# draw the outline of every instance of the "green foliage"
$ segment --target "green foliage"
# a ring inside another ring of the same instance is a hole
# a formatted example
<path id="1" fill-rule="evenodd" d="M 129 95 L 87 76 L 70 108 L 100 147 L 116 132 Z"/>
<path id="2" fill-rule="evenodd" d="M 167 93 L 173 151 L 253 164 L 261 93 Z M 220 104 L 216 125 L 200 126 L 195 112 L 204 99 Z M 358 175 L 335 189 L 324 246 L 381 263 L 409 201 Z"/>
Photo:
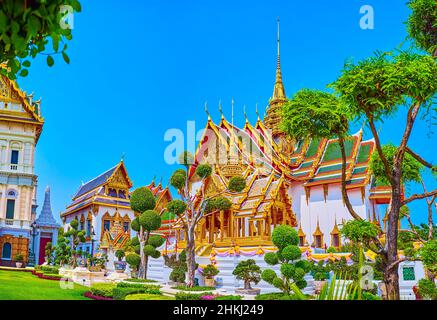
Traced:
<path id="1" fill-rule="evenodd" d="M 250 259 L 246 260 L 240 261 L 233 271 L 232 275 L 235 275 L 237 279 L 243 280 L 245 282 L 258 284 L 259 283 L 261 279 L 260 274 L 261 276 L 261 270 L 260 268 L 253 259 Z"/>
<path id="2" fill-rule="evenodd" d="M 14 257 L 14 261 L 19 262 L 23 262 L 24 260 L 24 256 L 22 254 L 18 253 L 19 254 L 15 254 Z"/>
<path id="3" fill-rule="evenodd" d="M 188 291 L 202 291 L 215 290 L 215 287 L 201 286 L 188 287 L 185 285 L 177 285 L 179 286 L 175 286 L 171 288 L 181 290 Z"/>
<path id="4" fill-rule="evenodd" d="M 270 293 L 260 294 L 256 296 L 255 295 L 255 300 L 303 300 L 299 298 L 299 296 L 293 294 L 291 295 L 285 294 L 282 292 L 277 292 L 273 293 Z"/>
<path id="5" fill-rule="evenodd" d="M 343 136 L 347 134 L 348 130 L 348 114 L 346 109 L 338 98 L 332 94 L 316 90 L 302 89 L 295 94 L 282 108 L 282 130 L 295 140 L 303 140 L 309 138 L 332 138 L 336 136 Z"/>
<path id="6" fill-rule="evenodd" d="M 202 271 L 203 276 L 207 278 L 211 278 L 218 274 L 220 272 L 214 265 L 210 264 L 208 264 Z"/>
<path id="7" fill-rule="evenodd" d="M 272 237 L 272 241 L 274 245 L 280 249 L 282 249 L 289 245 L 293 245 L 297 246 L 299 242 L 297 231 L 295 230 L 290 226 L 286 225 L 281 225 L 277 227 L 273 230 Z"/>
<path id="8" fill-rule="evenodd" d="M 351 117 L 371 116 L 372 120 L 376 121 L 396 113 L 398 107 L 409 99 L 413 99 L 413 103 L 423 103 L 432 97 L 436 93 L 437 79 L 437 62 L 430 56 L 406 52 L 401 52 L 397 54 L 388 53 L 380 54 L 356 63 L 348 62 L 339 78 L 331 85 L 341 97 L 348 109 Z"/>
<path id="9" fill-rule="evenodd" d="M 161 225 L 161 219 L 159 215 L 156 211 L 152 210 L 148 210 L 144 212 L 139 216 L 139 222 L 140 224 L 146 231 L 151 232 L 151 231 L 159 229 Z"/>
<path id="10" fill-rule="evenodd" d="M 334 247 L 330 246 L 327 250 L 327 253 L 336 253 L 337 251 L 338 250 Z"/>
<path id="11" fill-rule="evenodd" d="M 437 240 L 434 239 L 427 242 L 420 248 L 419 253 L 422 261 L 425 267 L 430 271 L 435 274 L 437 274 Z"/>
<path id="12" fill-rule="evenodd" d="M 130 268 L 134 270 L 138 270 L 139 264 L 140 266 L 141 258 L 138 254 L 134 253 L 133 253 L 126 255 L 126 261 L 129 265 Z"/>
<path id="13" fill-rule="evenodd" d="M 77 228 L 79 224 L 78 220 L 74 219 L 70 221 L 70 227 L 74 228 L 72 229 L 77 229 Z"/>
<path id="14" fill-rule="evenodd" d="M 139 213 L 144 213 L 145 211 L 152 210 L 154 209 L 156 204 L 156 200 L 152 192 L 146 187 L 141 187 L 132 192 L 130 199 L 130 205 L 132 210 Z"/>
<path id="15" fill-rule="evenodd" d="M 212 212 L 218 210 L 218 211 L 223 210 L 225 211 L 230 209 L 232 205 L 232 203 L 228 198 L 221 196 L 211 199 L 209 199 L 206 203 L 205 212 L 207 213 Z"/>
<path id="16" fill-rule="evenodd" d="M 131 229 L 137 232 L 141 231 L 140 230 L 140 226 L 139 219 L 137 216 L 133 221 L 132 219 L 131 225 Z M 138 243 L 139 245 L 139 242 Z"/>
<path id="17" fill-rule="evenodd" d="M 218 296 L 213 299 L 215 300 L 242 300 L 242 296 L 238 295 L 220 295 L 222 296 Z"/>
<path id="18" fill-rule="evenodd" d="M 278 247 L 278 251 L 275 253 L 268 253 L 263 257 L 267 264 L 273 265 L 280 264 L 280 269 L 281 275 L 280 277 L 272 270 L 267 269 L 262 272 L 261 276 L 263 280 L 282 290 L 284 294 L 288 296 L 293 289 L 293 287 L 302 288 L 306 287 L 307 284 L 304 277 L 309 268 L 307 264 L 298 261 L 293 262 L 301 258 L 301 251 L 297 245 L 299 241 L 297 233 L 291 226 L 283 225 L 274 228 L 272 235 L 272 242 Z"/>
<path id="19" fill-rule="evenodd" d="M 246 186 L 246 181 L 243 177 L 239 176 L 234 176 L 229 179 L 228 188 L 231 192 L 240 192 L 244 190 Z"/>
<path id="20" fill-rule="evenodd" d="M 328 279 L 329 277 L 329 265 L 325 266 L 325 264 L 323 260 L 320 261 L 312 264 L 311 269 L 311 273 L 316 281 L 323 281 Z"/>
<path id="21" fill-rule="evenodd" d="M 125 256 L 125 252 L 124 251 L 119 249 L 119 251 L 118 249 L 115 253 L 115 255 L 120 262 Z"/>
<path id="22" fill-rule="evenodd" d="M 427 279 L 420 279 L 418 283 L 418 287 L 420 296 L 423 298 L 428 299 L 437 300 L 437 288 L 435 282 Z"/>
<path id="23" fill-rule="evenodd" d="M 39 54 L 43 54 L 47 55 L 47 63 L 50 68 L 54 64 L 54 60 L 53 56 L 60 54 L 65 62 L 69 64 L 69 58 L 66 52 L 67 48 L 66 40 L 72 40 L 72 34 L 71 29 L 65 24 L 65 13 L 61 12 L 61 6 L 64 5 L 70 6 L 74 12 L 81 12 L 81 6 L 78 0 L 27 1 L 18 0 L 6 0 L 1 2 L 0 11 L 0 63 L 5 63 L 7 68 L 1 68 L 0 73 L 7 76 L 11 79 L 16 79 L 17 75 L 24 77 L 28 75 L 28 69 L 31 65 L 30 58 L 34 58 Z M 50 51 L 47 47 L 49 41 L 53 47 Z"/>
<path id="24" fill-rule="evenodd" d="M 136 236 L 132 238 L 131 241 L 131 246 L 136 246 L 140 244 L 139 240 L 137 236 Z"/>
<path id="25" fill-rule="evenodd" d="M 172 297 L 162 295 L 152 294 L 130 294 L 126 296 L 124 300 L 174 300 L 174 298 Z"/>
<path id="26" fill-rule="evenodd" d="M 402 179 L 404 183 L 411 182 L 421 182 L 421 171 L 424 166 L 408 153 L 406 153 L 403 160 L 402 165 Z M 385 173 L 385 169 L 377 151 L 372 154 L 371 160 L 370 167 L 377 182 L 386 185 L 390 185 L 390 182 Z M 397 148 L 393 144 L 388 144 L 381 147 L 385 156 L 391 168 L 393 167 L 393 158 L 397 152 Z"/>
<path id="27" fill-rule="evenodd" d="M 169 277 L 170 280 L 176 282 L 182 283 L 185 282 L 186 274 L 185 275 L 186 271 L 182 268 L 174 268 L 170 274 Z"/>
<path id="28" fill-rule="evenodd" d="M 169 255 L 164 255 L 164 257 L 165 265 L 173 269 L 171 273 L 170 272 L 169 279 L 172 281 L 181 283 L 185 282 L 186 273 L 188 269 L 186 261 L 186 253 L 184 249 L 179 255 L 179 259 L 176 255 L 167 256 Z"/>
<path id="29" fill-rule="evenodd" d="M 211 175 L 212 171 L 212 169 L 210 165 L 206 164 L 199 164 L 196 168 L 196 170 L 195 171 L 198 176 L 203 179 L 208 177 Z"/>
<path id="30" fill-rule="evenodd" d="M 41 266 L 41 271 L 43 271 L 43 273 L 54 274 L 59 274 L 59 268 L 55 266 L 52 266 L 45 265 Z"/>
<path id="31" fill-rule="evenodd" d="M 368 221 L 364 220 L 350 220 L 344 224 L 341 230 L 341 234 L 347 238 L 355 242 L 366 242 L 377 237 L 379 231 L 377 227 L 372 223 Z"/>
<path id="32" fill-rule="evenodd" d="M 174 172 L 170 178 L 170 185 L 179 190 L 183 189 L 185 186 L 187 175 L 186 171 L 184 170 L 179 169 Z"/>
<path id="33" fill-rule="evenodd" d="M 93 295 L 98 296 L 113 298 L 113 290 L 116 286 L 115 284 L 111 283 L 96 283 L 91 286 L 90 290 Z"/>
<path id="34" fill-rule="evenodd" d="M 116 300 L 124 300 L 127 295 L 132 294 L 140 294 L 138 293 L 154 294 L 158 295 L 161 294 L 160 289 L 159 291 L 159 286 L 153 286 L 131 287 L 125 287 L 121 286 L 121 287 L 117 285 L 118 286 L 113 289 L 113 298 Z"/>
<path id="35" fill-rule="evenodd" d="M 432 54 L 434 53 L 437 48 L 437 6 L 435 0 L 410 0 L 408 4 L 409 7 L 412 11 L 408 19 L 407 28 L 409 35 L 415 42 L 418 47 Z"/>
<path id="36" fill-rule="evenodd" d="M 143 249 L 144 253 L 146 256 L 150 256 L 154 254 L 156 250 L 154 246 L 150 245 L 145 245 Z"/>
<path id="37" fill-rule="evenodd" d="M 205 295 L 212 295 L 212 292 L 208 292 L 198 293 L 199 294 L 194 293 L 178 292 L 175 296 L 176 300 L 201 300 L 201 297 Z"/>
<path id="38" fill-rule="evenodd" d="M 178 216 L 184 213 L 187 207 L 186 203 L 181 200 L 177 199 L 173 199 L 175 200 L 171 200 L 167 205 L 167 211 L 174 214 Z"/>
<path id="39" fill-rule="evenodd" d="M 162 236 L 158 235 L 151 235 L 148 240 L 148 244 L 154 247 L 155 248 L 157 248 L 163 245 L 165 241 L 165 240 Z"/>

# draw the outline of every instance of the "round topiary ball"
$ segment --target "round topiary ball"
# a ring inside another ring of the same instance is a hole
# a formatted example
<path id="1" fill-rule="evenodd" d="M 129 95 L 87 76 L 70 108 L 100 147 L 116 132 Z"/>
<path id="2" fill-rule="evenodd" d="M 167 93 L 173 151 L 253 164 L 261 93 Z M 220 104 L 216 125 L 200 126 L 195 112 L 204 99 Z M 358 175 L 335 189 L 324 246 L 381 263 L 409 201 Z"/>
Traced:
<path id="1" fill-rule="evenodd" d="M 280 289 L 284 288 L 284 284 L 283 280 L 278 277 L 274 278 L 276 279 L 273 279 L 272 285 L 277 288 Z"/>
<path id="2" fill-rule="evenodd" d="M 211 175 L 212 171 L 212 169 L 210 165 L 206 164 L 199 164 L 196 168 L 196 170 L 195 171 L 198 176 L 203 179 L 208 177 Z"/>
<path id="3" fill-rule="evenodd" d="M 139 216 L 139 222 L 140 224 L 145 230 L 150 231 L 157 230 L 161 225 L 161 218 L 157 212 L 153 210 L 147 210 Z"/>
<path id="4" fill-rule="evenodd" d="M 78 222 L 76 219 L 72 219 L 74 220 L 70 221 L 70 225 L 73 229 L 77 229 L 79 223 Z"/>
<path id="5" fill-rule="evenodd" d="M 234 176 L 230 178 L 228 185 L 228 189 L 232 192 L 240 192 L 244 190 L 246 186 L 246 181 L 243 177 L 239 176 Z"/>
<path id="6" fill-rule="evenodd" d="M 131 253 L 126 256 L 126 261 L 129 265 L 131 267 L 137 268 L 139 265 L 141 261 L 141 257 L 137 254 L 135 254 Z"/>
<path id="7" fill-rule="evenodd" d="M 268 283 L 272 284 L 274 279 L 277 278 L 277 274 L 273 270 L 269 269 L 266 269 L 262 272 L 261 277 L 262 279 Z"/>
<path id="8" fill-rule="evenodd" d="M 278 262 L 278 257 L 276 253 L 274 252 L 268 252 L 270 253 L 266 253 L 264 257 L 265 262 L 270 265 L 276 265 Z"/>
<path id="9" fill-rule="evenodd" d="M 131 229 L 137 232 L 141 231 L 140 230 L 139 218 L 138 217 L 134 219 L 131 223 Z"/>
<path id="10" fill-rule="evenodd" d="M 139 245 L 134 246 L 134 250 L 136 254 L 140 254 L 141 248 L 142 247 L 138 244 Z"/>
<path id="11" fill-rule="evenodd" d="M 141 187 L 137 189 L 131 194 L 130 201 L 130 203 L 131 209 L 135 211 L 136 212 L 142 213 L 148 210 L 151 210 L 155 208 L 156 202 L 155 198 L 152 192 L 146 187 Z"/>
<path id="12" fill-rule="evenodd" d="M 288 245 L 281 251 L 282 257 L 287 261 L 291 261 L 300 259 L 302 254 L 298 246 L 292 245 Z"/>
<path id="13" fill-rule="evenodd" d="M 281 273 L 287 278 L 291 279 L 294 278 L 296 269 L 294 265 L 286 263 L 284 264 L 282 264 L 280 268 Z"/>
<path id="14" fill-rule="evenodd" d="M 157 250 L 155 250 L 155 251 L 151 256 L 152 258 L 157 259 L 161 256 L 161 252 Z"/>
<path id="15" fill-rule="evenodd" d="M 296 262 L 295 265 L 298 268 L 302 268 L 305 272 L 306 273 L 310 272 L 311 268 L 311 263 L 309 261 L 305 260 L 300 260 Z"/>
<path id="16" fill-rule="evenodd" d="M 295 279 L 303 279 L 306 273 L 304 269 L 297 267 L 296 266 L 295 273 Z"/>
<path id="17" fill-rule="evenodd" d="M 167 205 L 167 211 L 174 214 L 179 215 L 183 214 L 185 211 L 187 207 L 186 203 L 181 200 L 177 199 L 173 200 L 171 200 Z"/>
<path id="18" fill-rule="evenodd" d="M 137 236 L 133 237 L 131 240 L 131 244 L 132 246 L 136 246 L 140 244 L 139 239 Z"/>
<path id="19" fill-rule="evenodd" d="M 298 245 L 299 241 L 299 239 L 297 231 L 293 229 L 294 228 L 288 225 L 281 225 L 277 227 L 273 230 L 272 237 L 272 241 L 277 248 L 282 249 L 289 245 Z"/>
<path id="20" fill-rule="evenodd" d="M 156 248 L 151 245 L 145 245 L 143 249 L 144 254 L 148 256 L 153 256 L 154 252 L 155 254 Z"/>
<path id="21" fill-rule="evenodd" d="M 175 171 L 170 178 L 170 184 L 175 188 L 179 190 L 181 190 L 185 185 L 186 177 L 187 179 L 186 175 L 185 170 L 183 174 L 181 171 Z"/>
<path id="22" fill-rule="evenodd" d="M 295 282 L 298 288 L 300 289 L 304 289 L 307 285 L 307 284 L 306 280 L 302 279 L 300 280 L 299 280 Z"/>
<path id="23" fill-rule="evenodd" d="M 157 248 L 164 244 L 165 240 L 164 238 L 158 235 L 152 235 L 148 240 L 147 244 L 151 245 L 156 248 Z"/>

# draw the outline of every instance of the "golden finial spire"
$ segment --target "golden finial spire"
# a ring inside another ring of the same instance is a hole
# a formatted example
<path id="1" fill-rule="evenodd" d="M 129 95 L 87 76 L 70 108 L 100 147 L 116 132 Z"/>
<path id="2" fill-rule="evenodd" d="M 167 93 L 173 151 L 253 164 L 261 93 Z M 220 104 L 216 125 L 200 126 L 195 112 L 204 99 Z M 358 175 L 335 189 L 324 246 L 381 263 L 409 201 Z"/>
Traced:
<path id="1" fill-rule="evenodd" d="M 234 99 L 233 97 L 231 103 L 232 108 L 231 108 L 232 110 L 231 113 L 232 111 L 231 116 L 231 123 L 233 128 L 234 126 Z"/>
<path id="2" fill-rule="evenodd" d="M 210 114 L 208 110 L 208 105 L 206 101 L 204 106 L 205 110 L 205 111 L 208 117 L 208 120 L 211 120 L 211 118 Z"/>
<path id="3" fill-rule="evenodd" d="M 222 103 L 220 98 L 219 103 L 219 111 L 221 115 L 221 119 L 224 119 L 224 116 L 222 108 Z"/>
<path id="4" fill-rule="evenodd" d="M 256 103 L 256 107 L 257 121 L 260 121 L 260 117 L 258 109 L 258 103 Z"/>
<path id="5" fill-rule="evenodd" d="M 246 111 L 246 105 L 243 106 L 245 120 L 247 124 L 249 122 L 248 119 Z"/>
<path id="6" fill-rule="evenodd" d="M 278 16 L 277 21 L 277 62 L 276 73 L 276 77 L 272 101 L 276 99 L 285 99 L 285 90 L 283 85 L 282 78 L 280 59 L 280 19 Z"/>

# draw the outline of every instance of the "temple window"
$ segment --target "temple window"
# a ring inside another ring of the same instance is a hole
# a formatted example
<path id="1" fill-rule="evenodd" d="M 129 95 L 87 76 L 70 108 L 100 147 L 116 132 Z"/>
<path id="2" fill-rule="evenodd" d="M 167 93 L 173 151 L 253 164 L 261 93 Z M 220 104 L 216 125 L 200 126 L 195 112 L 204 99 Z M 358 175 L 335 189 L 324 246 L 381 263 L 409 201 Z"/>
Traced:
<path id="1" fill-rule="evenodd" d="M 17 150 L 12 150 L 11 153 L 11 162 L 9 163 L 14 164 L 18 164 L 19 155 L 19 151 Z"/>
<path id="2" fill-rule="evenodd" d="M 2 253 L 2 259 L 5 260 L 11 260 L 12 248 L 11 244 L 8 242 L 7 242 L 3 244 Z"/>
<path id="3" fill-rule="evenodd" d="M 124 222 L 123 225 L 124 232 L 127 232 L 125 233 L 129 232 L 129 222 Z"/>
<path id="4" fill-rule="evenodd" d="M 318 248 L 322 248 L 323 244 L 322 243 L 322 236 L 320 235 L 316 235 L 315 238 L 315 247 Z"/>
<path id="5" fill-rule="evenodd" d="M 110 230 L 110 226 L 111 224 L 110 220 L 104 220 L 104 231 L 108 231 Z"/>
<path id="6" fill-rule="evenodd" d="M 15 199 L 7 199 L 6 215 L 6 219 L 14 219 L 15 203 Z"/>
<path id="7" fill-rule="evenodd" d="M 91 220 L 87 220 L 87 225 L 86 234 L 87 236 L 91 236 Z"/>
<path id="8" fill-rule="evenodd" d="M 416 280 L 415 276 L 414 267 L 406 266 L 405 265 L 402 269 L 403 279 L 405 281 L 412 281 Z"/>
<path id="9" fill-rule="evenodd" d="M 303 236 L 299 236 L 299 246 L 304 246 L 305 244 L 305 237 Z"/>
<path id="10" fill-rule="evenodd" d="M 338 234 L 333 234 L 332 237 L 332 242 L 331 244 L 332 246 L 337 248 L 340 247 L 340 238 Z"/>

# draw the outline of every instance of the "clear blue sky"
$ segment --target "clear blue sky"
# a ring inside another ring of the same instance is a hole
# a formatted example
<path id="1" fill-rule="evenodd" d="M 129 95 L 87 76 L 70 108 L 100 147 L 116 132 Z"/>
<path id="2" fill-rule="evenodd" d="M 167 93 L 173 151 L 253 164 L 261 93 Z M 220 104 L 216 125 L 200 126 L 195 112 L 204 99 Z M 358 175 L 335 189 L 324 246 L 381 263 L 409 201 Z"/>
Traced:
<path id="1" fill-rule="evenodd" d="M 391 50 L 400 44 L 406 37 L 404 22 L 409 14 L 402 0 L 272 1 L 83 1 L 83 12 L 74 17 L 73 41 L 68 42 L 71 65 L 66 65 L 59 56 L 53 68 L 48 68 L 42 56 L 33 63 L 29 77 L 19 79 L 20 86 L 29 93 L 34 91 L 36 97 L 42 97 L 42 111 L 46 121 L 37 149 L 36 158 L 36 171 L 39 176 L 38 200 L 41 208 L 45 186 L 51 185 L 53 210 L 56 216 L 63 210 L 81 183 L 90 179 L 116 164 L 124 153 L 128 171 L 136 187 L 149 183 L 155 175 L 166 182 L 175 167 L 166 165 L 163 156 L 165 147 L 164 134 L 169 127 L 185 130 L 187 120 L 196 120 L 196 129 L 203 128 L 207 119 L 202 106 L 207 100 L 213 119 L 219 121 L 218 100 L 222 99 L 224 111 L 230 119 L 230 100 L 235 98 L 235 124 L 244 125 L 243 104 L 247 105 L 248 117 L 255 123 L 255 104 L 259 103 L 262 113 L 272 93 L 276 59 L 276 17 L 281 16 L 281 53 L 283 77 L 288 97 L 303 87 L 322 89 L 329 83 L 335 80 L 347 58 L 361 59 L 370 55 L 376 50 Z M 427 127 L 423 124 L 415 127 L 411 145 L 429 159 L 435 161 L 436 136 L 426 138 Z M 404 116 L 385 122 L 381 133 L 384 141 L 397 142 L 404 123 Z M 372 5 L 375 13 L 375 30 L 363 30 L 359 28 L 360 7 L 366 4 Z M 419 203 L 412 206 L 416 222 L 425 219 L 424 205 Z M 429 187 L 435 186 L 434 180 L 428 178 Z"/>

